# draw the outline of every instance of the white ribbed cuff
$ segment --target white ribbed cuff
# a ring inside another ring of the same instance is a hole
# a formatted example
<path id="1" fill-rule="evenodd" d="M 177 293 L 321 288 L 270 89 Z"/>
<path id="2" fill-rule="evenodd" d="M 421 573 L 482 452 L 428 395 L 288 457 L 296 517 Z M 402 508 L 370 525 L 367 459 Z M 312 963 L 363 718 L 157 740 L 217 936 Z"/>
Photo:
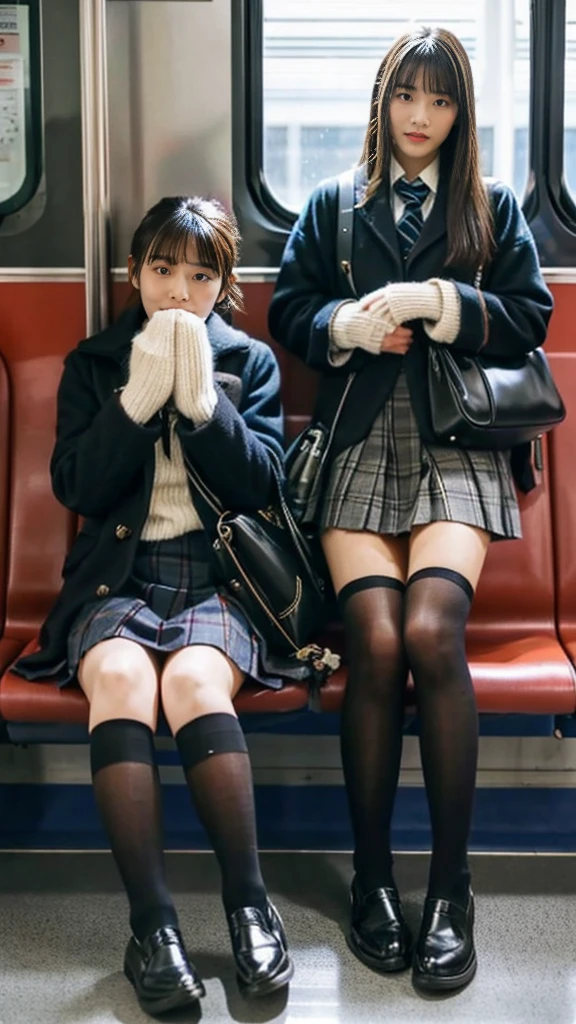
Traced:
<path id="1" fill-rule="evenodd" d="M 460 332 L 461 320 L 461 304 L 460 295 L 456 286 L 453 281 L 436 278 L 430 280 L 429 284 L 434 284 L 439 290 L 441 297 L 441 315 L 435 322 L 424 318 L 424 328 L 428 336 L 433 340 L 440 343 L 451 344 L 456 340 Z"/>

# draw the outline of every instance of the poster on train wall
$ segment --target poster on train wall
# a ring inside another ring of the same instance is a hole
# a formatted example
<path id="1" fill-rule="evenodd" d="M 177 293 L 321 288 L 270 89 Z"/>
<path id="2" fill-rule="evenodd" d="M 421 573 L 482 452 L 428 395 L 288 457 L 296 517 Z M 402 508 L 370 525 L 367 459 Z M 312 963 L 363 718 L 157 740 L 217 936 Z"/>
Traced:
<path id="1" fill-rule="evenodd" d="M 28 8 L 13 4 L 0 4 L 0 202 L 4 202 L 18 193 L 24 181 L 26 172 L 25 100 L 25 91 L 28 85 L 29 38 L 28 19 Z"/>

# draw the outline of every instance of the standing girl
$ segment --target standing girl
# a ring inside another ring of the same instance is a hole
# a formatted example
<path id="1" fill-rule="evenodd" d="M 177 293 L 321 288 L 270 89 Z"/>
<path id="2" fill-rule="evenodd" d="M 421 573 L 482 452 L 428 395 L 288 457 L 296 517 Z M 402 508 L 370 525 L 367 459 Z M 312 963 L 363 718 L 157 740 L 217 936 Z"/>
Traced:
<path id="1" fill-rule="evenodd" d="M 56 677 L 62 685 L 78 680 L 90 703 L 90 755 L 95 796 L 129 900 L 132 935 L 126 952 L 125 971 L 145 1011 L 157 1013 L 193 1003 L 204 994 L 204 986 L 184 949 L 175 908 L 166 885 L 162 848 L 160 790 L 153 743 L 160 702 L 180 753 L 191 795 L 221 866 L 224 902 L 239 979 L 244 991 L 257 996 L 287 984 L 293 972 L 281 919 L 267 897 L 258 858 L 251 770 L 246 743 L 232 703 L 247 676 L 277 688 L 281 680 L 266 673 L 257 639 L 241 611 L 217 594 L 209 540 L 203 529 L 188 482 L 184 460 L 190 460 L 226 508 L 259 509 L 268 503 L 274 488 L 273 460 L 281 456 L 282 434 L 278 367 L 270 348 L 229 327 L 217 312 L 239 307 L 241 296 L 233 275 L 239 238 L 234 220 L 216 202 L 175 197 L 162 200 L 147 213 L 134 236 L 127 267 L 140 301 L 112 327 L 85 341 L 67 357 L 58 397 L 57 438 L 50 469 L 57 499 L 86 519 L 64 566 L 64 587 L 42 631 L 40 652 L 18 662 L 17 671 L 29 678 Z"/>
<path id="2" fill-rule="evenodd" d="M 392 874 L 390 826 L 399 774 L 407 671 L 413 675 L 420 723 L 420 749 L 432 827 L 433 847 L 427 896 L 413 963 L 414 984 L 428 990 L 457 988 L 472 980 L 476 966 L 473 933 L 474 908 L 466 853 L 474 795 L 478 737 L 477 709 L 465 652 L 465 629 L 471 602 L 491 539 L 520 537 L 519 514 L 508 453 L 439 447 L 432 432 L 427 386 L 427 350 L 431 340 L 464 352 L 517 357 L 543 344 L 553 300 L 542 280 L 533 239 L 510 189 L 495 183 L 489 195 L 480 174 L 471 67 L 461 43 L 449 31 L 421 29 L 400 37 L 385 57 L 377 74 L 361 164 L 355 173 L 353 272 L 361 300 L 355 301 L 337 260 L 338 180 L 322 183 L 309 200 L 288 240 L 270 314 L 272 336 L 323 373 L 318 418 L 330 425 L 351 371 L 357 371 L 339 417 L 322 494 L 315 494 L 307 514 L 318 524 L 345 625 L 350 673 L 342 712 L 341 749 L 355 841 L 349 944 L 358 958 L 377 971 L 398 971 L 411 963 L 411 941 Z M 481 291 L 474 283 L 482 268 Z"/>

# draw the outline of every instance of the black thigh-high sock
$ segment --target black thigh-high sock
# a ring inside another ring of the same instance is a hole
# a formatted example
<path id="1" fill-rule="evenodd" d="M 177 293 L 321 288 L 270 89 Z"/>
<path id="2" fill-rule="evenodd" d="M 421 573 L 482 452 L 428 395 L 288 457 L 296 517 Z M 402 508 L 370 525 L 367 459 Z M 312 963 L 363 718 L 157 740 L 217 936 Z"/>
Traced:
<path id="1" fill-rule="evenodd" d="M 175 737 L 196 811 L 207 833 L 219 863 L 222 875 L 222 893 L 225 909 L 228 914 L 241 907 L 254 906 L 264 909 L 266 905 L 266 892 L 260 869 L 257 842 L 252 773 L 245 738 L 238 720 L 232 713 L 209 713 L 196 718 L 179 729 Z"/>
<path id="2" fill-rule="evenodd" d="M 94 728 L 90 736 L 91 767 L 96 801 L 130 904 L 130 924 L 136 938 L 141 940 L 161 926 L 178 926 L 178 918 L 166 884 L 162 843 L 161 795 L 158 774 L 154 759 L 153 732 L 148 726 L 130 719 L 117 719 L 102 722 Z"/>
<path id="3" fill-rule="evenodd" d="M 407 667 L 402 638 L 404 583 L 387 576 L 362 577 L 345 586 L 337 596 L 345 627 L 349 672 L 341 719 L 341 752 L 355 843 L 354 866 L 358 882 L 365 894 L 377 887 L 393 887 L 390 829 L 401 759 Z"/>
<path id="4" fill-rule="evenodd" d="M 458 572 L 441 568 L 427 568 L 417 572 L 408 580 L 405 615 L 405 644 L 415 685 L 420 725 L 420 745 L 423 771 L 431 818 L 433 845 L 428 891 L 430 896 L 465 903 L 469 884 L 467 846 L 472 817 L 475 788 L 478 744 L 478 718 L 475 697 L 465 651 L 465 629 L 473 593 L 470 583 Z"/>

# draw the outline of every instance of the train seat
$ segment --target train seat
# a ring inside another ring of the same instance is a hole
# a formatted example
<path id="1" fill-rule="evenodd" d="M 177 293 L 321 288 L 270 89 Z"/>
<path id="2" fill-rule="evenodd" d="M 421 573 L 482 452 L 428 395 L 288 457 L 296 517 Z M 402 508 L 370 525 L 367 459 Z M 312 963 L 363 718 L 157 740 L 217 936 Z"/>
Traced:
<path id="1" fill-rule="evenodd" d="M 547 470 L 539 487 L 523 501 L 524 540 L 517 542 L 501 542 L 492 546 L 476 598 L 468 633 L 468 653 L 480 710 L 486 712 L 550 714 L 572 714 L 576 709 L 574 672 L 556 637 L 550 501 Z M 9 530 L 4 644 L 5 658 L 0 670 L 25 646 L 33 650 L 38 628 L 59 590 L 61 565 L 77 523 L 52 497 L 48 471 L 48 461 L 53 437 L 54 397 L 62 360 L 49 357 L 16 363 L 11 371 L 11 396 L 17 428 L 9 451 L 11 507 Z M 81 725 L 87 721 L 88 705 L 78 688 L 59 689 L 53 682 L 29 683 L 7 670 L 0 681 L 0 714 L 9 726 L 44 723 Z M 282 712 L 305 707 L 309 696 L 306 685 L 290 683 L 278 693 L 255 685 L 243 688 L 235 703 L 239 712 Z M 310 395 L 297 388 L 298 376 L 289 379 L 297 399 L 296 407 L 283 379 L 289 436 L 305 422 Z M 323 686 L 320 705 L 332 712 L 340 708 L 346 682 L 345 666 Z M 8 381 L 5 369 L 0 374 L 0 416 L 7 418 Z M 342 648 L 342 633 L 329 637 L 330 647 Z M 0 444 L 0 487 L 4 463 L 9 459 Z M 410 683 L 406 700 L 413 704 L 413 690 Z M 306 380 L 306 391 L 311 392 L 314 382 Z"/>
<path id="2" fill-rule="evenodd" d="M 491 546 L 475 599 L 467 634 L 467 652 L 479 709 L 486 713 L 516 713 L 548 715 L 572 714 L 576 709 L 576 684 L 574 672 L 557 639 L 555 623 L 555 603 L 549 476 L 547 464 L 542 479 L 536 490 L 522 500 L 523 539 L 519 541 L 501 541 Z M 321 692 L 321 707 L 327 711 L 339 711 L 345 689 L 347 672 L 344 666 L 328 680 Z M 576 595 L 576 556 L 572 558 L 572 593 Z M 409 705 L 414 703 L 413 683 L 410 679 L 406 698 Z M 574 649 L 576 655 L 576 601 L 573 601 Z M 338 648 L 339 638 L 325 638 L 333 647 Z M 573 499 L 573 521 L 576 521 L 576 495 Z M 575 361 L 574 403 L 576 407 L 576 365 Z"/>
<path id="3" fill-rule="evenodd" d="M 0 714 L 5 720 L 10 734 L 10 723 L 24 724 L 83 725 L 88 722 L 88 704 L 81 690 L 75 686 L 60 688 L 51 681 L 28 682 L 10 671 L 6 671 L 0 683 Z M 249 684 L 243 687 L 234 703 L 238 714 L 287 712 L 304 708 L 308 701 L 308 689 L 303 684 L 290 682 L 280 692 L 255 684 Z M 38 646 L 35 638 L 25 648 L 25 653 L 31 653 Z"/>
<path id="4" fill-rule="evenodd" d="M 0 487 L 5 497 L 0 508 L 0 536 L 6 539 L 6 552 L 0 555 L 0 566 L 5 583 L 2 637 L 0 641 L 0 669 L 4 669 L 37 631 L 58 592 L 62 561 L 76 529 L 76 518 L 64 509 L 52 495 L 48 470 L 54 435 L 55 409 L 54 397 L 61 373 L 61 356 L 54 354 L 30 354 L 22 350 L 1 362 L 0 379 Z"/>
<path id="5" fill-rule="evenodd" d="M 4 631 L 6 607 L 6 596 L 8 563 L 7 550 L 9 505 L 9 470 L 10 466 L 9 451 L 10 427 L 9 382 L 6 364 L 0 357 L 0 672 L 11 661 L 18 649 L 10 640 L 4 637 Z"/>
<path id="6" fill-rule="evenodd" d="M 558 628 L 560 639 L 573 663 L 576 664 L 576 498 L 574 446 L 574 420 L 576 416 L 576 353 L 558 353 L 551 354 L 550 361 L 552 370 L 560 385 L 560 389 L 567 409 L 567 419 L 552 435 L 551 449 L 552 486 L 557 592 L 557 608 Z"/>

